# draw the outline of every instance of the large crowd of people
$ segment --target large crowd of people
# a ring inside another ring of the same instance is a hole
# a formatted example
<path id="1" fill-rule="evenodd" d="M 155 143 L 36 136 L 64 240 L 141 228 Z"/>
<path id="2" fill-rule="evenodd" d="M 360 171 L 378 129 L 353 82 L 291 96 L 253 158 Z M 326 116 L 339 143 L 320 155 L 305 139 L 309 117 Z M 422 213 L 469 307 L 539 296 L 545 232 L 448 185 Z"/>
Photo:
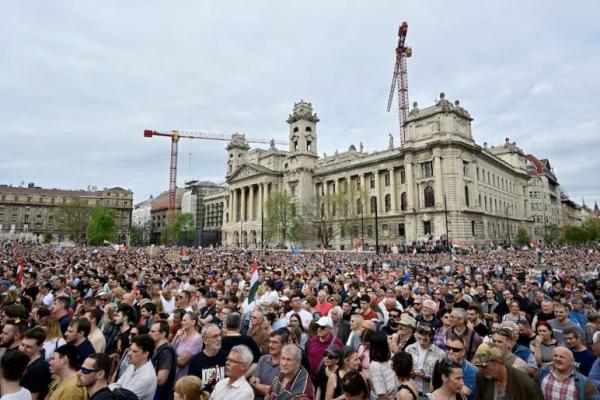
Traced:
<path id="1" fill-rule="evenodd" d="M 508 248 L 464 254 L 439 252 L 413 253 L 244 251 L 228 249 L 190 249 L 170 248 L 56 247 L 5 243 L 0 250 L 0 391 L 2 400 L 411 400 L 431 399 L 544 400 L 598 399 L 600 386 L 600 276 L 600 248 L 546 247 L 541 262 L 534 251 Z"/>

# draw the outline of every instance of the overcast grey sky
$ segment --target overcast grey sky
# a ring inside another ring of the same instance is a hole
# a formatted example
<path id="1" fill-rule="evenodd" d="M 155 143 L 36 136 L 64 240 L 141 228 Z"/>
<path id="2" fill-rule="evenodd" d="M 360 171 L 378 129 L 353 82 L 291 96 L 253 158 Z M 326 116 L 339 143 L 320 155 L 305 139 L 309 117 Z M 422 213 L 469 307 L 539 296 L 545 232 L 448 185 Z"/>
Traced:
<path id="1" fill-rule="evenodd" d="M 144 139 L 142 129 L 169 130 L 173 129 L 220 133 L 240 132 L 253 137 L 287 139 L 288 128 L 285 121 L 294 103 L 302 99 L 312 102 L 319 117 L 319 153 L 332 153 L 363 141 L 366 151 L 386 149 L 389 131 L 397 137 L 397 106 L 389 114 L 385 111 L 393 66 L 398 26 L 403 19 L 409 22 L 407 44 L 413 47 L 413 56 L 408 62 L 410 104 L 416 100 L 422 108 L 431 104 L 442 91 L 450 101 L 458 99 L 474 118 L 473 131 L 476 143 L 502 144 L 507 136 L 526 152 L 549 159 L 560 182 L 574 200 L 592 205 L 600 196 L 598 173 L 600 166 L 600 3 L 593 1 L 411 1 L 161 1 L 3 1 L 0 18 L 0 183 L 19 185 L 22 180 L 46 187 L 77 188 L 121 186 L 133 190 L 137 202 L 168 188 L 169 141 L 165 138 Z M 191 178 L 225 181 L 225 142 L 181 140 L 178 183 Z"/>

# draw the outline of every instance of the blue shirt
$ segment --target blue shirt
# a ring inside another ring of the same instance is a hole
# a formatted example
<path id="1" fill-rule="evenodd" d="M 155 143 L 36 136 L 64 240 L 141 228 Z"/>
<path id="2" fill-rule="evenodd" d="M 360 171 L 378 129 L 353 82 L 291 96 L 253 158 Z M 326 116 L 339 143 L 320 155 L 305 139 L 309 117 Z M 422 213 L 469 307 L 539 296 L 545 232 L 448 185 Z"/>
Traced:
<path id="1" fill-rule="evenodd" d="M 588 377 L 598 389 L 599 391 L 600 389 L 600 358 L 597 358 L 590 370 L 589 373 Z"/>
<path id="2" fill-rule="evenodd" d="M 471 390 L 471 394 L 468 398 L 468 400 L 476 400 L 476 375 L 479 369 L 465 359 L 462 363 L 461 368 L 463 372 L 463 381 L 466 386 Z"/>

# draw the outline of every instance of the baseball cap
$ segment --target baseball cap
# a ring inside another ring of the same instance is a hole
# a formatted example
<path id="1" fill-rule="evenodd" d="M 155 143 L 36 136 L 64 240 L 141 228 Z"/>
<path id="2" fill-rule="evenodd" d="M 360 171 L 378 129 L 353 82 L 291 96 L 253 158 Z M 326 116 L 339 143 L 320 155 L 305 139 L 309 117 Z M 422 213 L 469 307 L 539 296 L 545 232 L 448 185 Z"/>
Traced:
<path id="1" fill-rule="evenodd" d="M 498 346 L 492 343 L 482 343 L 478 348 L 472 360 L 472 364 L 478 367 L 485 367 L 489 362 L 494 361 L 503 361 L 504 359 L 502 352 L 498 347 Z"/>
<path id="2" fill-rule="evenodd" d="M 341 358 L 343 354 L 343 351 L 338 346 L 334 344 L 330 344 L 327 348 L 325 352 L 327 354 L 329 354 L 334 356 L 337 358 Z"/>
<path id="3" fill-rule="evenodd" d="M 332 328 L 333 326 L 333 324 L 332 319 L 326 316 L 322 316 L 324 317 L 320 317 L 316 323 L 318 326 L 323 327 L 327 327 Z"/>

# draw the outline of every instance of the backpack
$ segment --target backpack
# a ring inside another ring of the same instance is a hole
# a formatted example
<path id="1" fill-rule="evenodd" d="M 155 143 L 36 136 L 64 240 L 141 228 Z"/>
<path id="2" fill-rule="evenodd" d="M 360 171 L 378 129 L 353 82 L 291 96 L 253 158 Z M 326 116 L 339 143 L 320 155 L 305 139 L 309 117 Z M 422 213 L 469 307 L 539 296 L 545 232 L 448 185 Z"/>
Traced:
<path id="1" fill-rule="evenodd" d="M 130 390 L 123 388 L 116 388 L 112 391 L 115 396 L 116 400 L 139 400 L 138 396 L 133 392 Z"/>

